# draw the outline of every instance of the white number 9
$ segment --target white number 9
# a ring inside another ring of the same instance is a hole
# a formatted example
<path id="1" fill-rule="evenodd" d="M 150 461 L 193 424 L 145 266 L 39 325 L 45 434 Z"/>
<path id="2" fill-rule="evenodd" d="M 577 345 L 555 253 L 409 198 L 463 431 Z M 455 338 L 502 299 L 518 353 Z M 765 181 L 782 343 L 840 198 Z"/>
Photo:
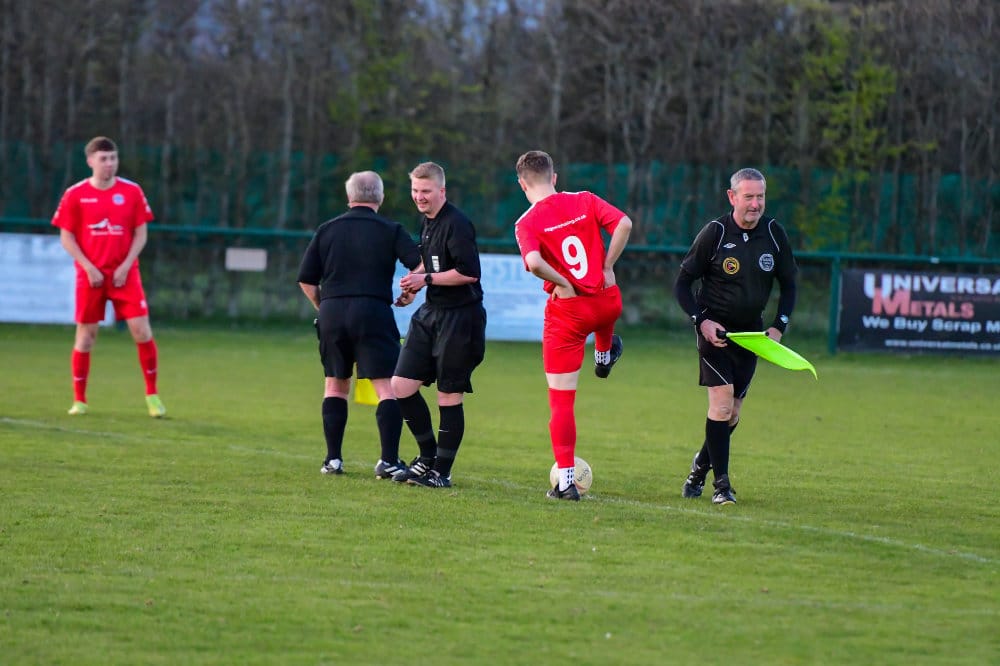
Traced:
<path id="1" fill-rule="evenodd" d="M 562 243 L 562 250 L 564 262 L 572 275 L 577 279 L 581 279 L 588 273 L 588 265 L 587 256 L 582 241 L 576 236 L 567 236 Z"/>

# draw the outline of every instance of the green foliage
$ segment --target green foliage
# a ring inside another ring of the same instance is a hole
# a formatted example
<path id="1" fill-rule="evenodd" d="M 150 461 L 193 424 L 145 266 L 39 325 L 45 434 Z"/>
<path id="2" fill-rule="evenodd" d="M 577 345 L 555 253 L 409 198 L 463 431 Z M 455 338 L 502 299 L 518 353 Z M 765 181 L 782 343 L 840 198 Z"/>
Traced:
<path id="1" fill-rule="evenodd" d="M 870 171 L 881 166 L 885 158 L 898 153 L 904 148 L 887 144 L 884 116 L 889 101 L 896 91 L 897 77 L 891 66 L 879 63 L 881 55 L 877 45 L 858 45 L 854 30 L 846 20 L 832 17 L 829 22 L 816 24 L 816 33 L 804 58 L 801 79 L 796 83 L 808 99 L 810 125 L 818 129 L 818 145 L 821 165 L 833 171 L 829 185 L 816 202 L 799 208 L 795 218 L 809 241 L 807 248 L 813 250 L 847 249 L 851 226 L 850 203 L 853 190 L 867 183 Z"/>
<path id="2" fill-rule="evenodd" d="M 128 334 L 103 330 L 93 357 L 88 417 L 68 418 L 70 328 L 0 325 L 0 475 L 1 633 L 4 664 L 272 664 L 503 663 L 653 664 L 688 661 L 711 635 L 711 654 L 732 663 L 984 664 L 998 655 L 996 573 L 1000 557 L 1000 513 L 991 498 L 1000 458 L 992 437 L 1000 427 L 988 387 L 996 378 L 998 359 L 823 355 L 820 340 L 786 339 L 816 364 L 820 381 L 762 364 L 733 441 L 732 474 L 740 503 L 727 509 L 679 498 L 680 485 L 703 434 L 705 394 L 696 384 L 696 361 L 688 337 L 625 330 L 626 354 L 608 381 L 597 380 L 585 367 L 577 400 L 579 454 L 592 464 L 596 481 L 591 495 L 577 506 L 543 499 L 549 466 L 548 413 L 538 345 L 491 343 L 466 405 L 467 432 L 450 491 L 434 491 L 374 481 L 371 469 L 378 454 L 373 408 L 351 403 L 343 477 L 322 477 L 321 374 L 310 327 L 295 329 L 159 328 L 161 392 L 170 414 L 159 422 L 144 415 L 141 375 Z M 404 433 L 402 455 L 415 454 L 413 440 Z"/>

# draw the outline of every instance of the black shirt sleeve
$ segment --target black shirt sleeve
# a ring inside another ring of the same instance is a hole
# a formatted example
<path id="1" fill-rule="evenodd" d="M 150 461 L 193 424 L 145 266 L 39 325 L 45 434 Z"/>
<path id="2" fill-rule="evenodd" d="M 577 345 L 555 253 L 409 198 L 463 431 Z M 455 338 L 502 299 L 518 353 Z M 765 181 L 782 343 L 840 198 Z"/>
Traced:
<path id="1" fill-rule="evenodd" d="M 452 225 L 447 242 L 448 253 L 454 259 L 454 268 L 465 277 L 481 278 L 481 268 L 474 228 L 469 220 L 459 219 Z"/>
<path id="2" fill-rule="evenodd" d="M 787 234 L 781 225 L 775 224 L 775 234 L 779 249 L 776 276 L 779 286 L 779 298 L 773 326 L 784 333 L 795 306 L 797 297 L 797 274 L 798 270 Z"/>
<path id="3" fill-rule="evenodd" d="M 674 285 L 674 295 L 681 308 L 697 323 L 697 317 L 701 316 L 701 311 L 696 302 L 693 292 L 693 285 L 696 279 L 691 273 L 689 273 L 682 267 L 679 272 Z"/>
<path id="4" fill-rule="evenodd" d="M 395 244 L 395 249 L 396 255 L 400 262 L 407 268 L 412 270 L 421 264 L 421 258 L 420 249 L 413 239 L 400 224 L 397 228 Z"/>
<path id="5" fill-rule="evenodd" d="M 322 275 L 323 269 L 318 247 L 318 238 L 319 234 L 317 233 L 312 238 L 304 254 L 300 265 L 297 282 L 313 285 L 319 285 L 322 279 Z"/>

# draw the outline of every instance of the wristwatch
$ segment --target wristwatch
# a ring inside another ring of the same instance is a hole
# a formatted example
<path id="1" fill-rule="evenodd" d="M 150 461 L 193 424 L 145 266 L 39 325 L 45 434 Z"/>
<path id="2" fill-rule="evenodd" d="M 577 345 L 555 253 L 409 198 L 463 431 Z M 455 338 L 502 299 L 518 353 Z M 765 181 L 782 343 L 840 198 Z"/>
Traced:
<path id="1" fill-rule="evenodd" d="M 426 273 L 425 276 L 424 280 L 425 284 L 429 286 L 433 284 L 432 275 L 432 273 Z"/>

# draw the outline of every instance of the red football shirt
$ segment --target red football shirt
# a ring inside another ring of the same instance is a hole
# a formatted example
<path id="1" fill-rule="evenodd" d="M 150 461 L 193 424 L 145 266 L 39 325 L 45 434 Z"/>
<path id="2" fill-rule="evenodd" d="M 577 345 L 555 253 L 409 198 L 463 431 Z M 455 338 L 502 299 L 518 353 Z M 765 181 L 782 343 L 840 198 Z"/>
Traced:
<path id="1" fill-rule="evenodd" d="M 113 272 L 126 257 L 133 241 L 135 229 L 153 219 L 153 215 L 142 189 L 137 183 L 117 177 L 113 186 L 105 190 L 94 188 L 88 180 L 83 180 L 67 189 L 52 220 L 53 225 L 72 232 L 85 256 L 99 269 L 106 272 Z"/>
<path id="2" fill-rule="evenodd" d="M 604 289 L 603 265 L 606 255 L 605 244 L 600 232 L 602 228 L 610 234 L 617 228 L 618 223 L 625 215 L 622 211 L 590 192 L 561 192 L 548 196 L 532 205 L 516 222 L 515 235 L 522 257 L 533 251 L 539 251 L 543 259 L 570 282 L 578 294 L 592 294 Z M 546 280 L 543 289 L 550 294 L 556 285 Z"/>

